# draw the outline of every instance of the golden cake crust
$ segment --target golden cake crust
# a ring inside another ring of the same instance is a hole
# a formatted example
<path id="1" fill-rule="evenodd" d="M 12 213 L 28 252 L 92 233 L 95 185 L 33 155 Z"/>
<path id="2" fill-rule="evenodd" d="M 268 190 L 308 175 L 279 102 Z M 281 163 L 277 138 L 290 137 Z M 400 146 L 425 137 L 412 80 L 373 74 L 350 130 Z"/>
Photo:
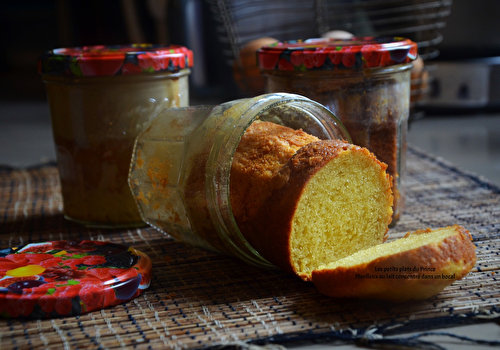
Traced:
<path id="1" fill-rule="evenodd" d="M 237 222 L 241 226 L 251 220 L 272 190 L 271 180 L 294 154 L 302 147 L 312 142 L 318 141 L 318 138 L 301 130 L 297 130 L 270 122 L 255 121 L 251 124 L 243 136 L 234 155 L 231 170 L 230 195 L 233 214 Z"/>
<path id="2" fill-rule="evenodd" d="M 476 261 L 475 247 L 470 232 L 457 224 L 444 229 L 453 229 L 456 233 L 439 241 L 433 242 L 413 249 L 390 255 L 379 257 L 367 263 L 349 267 L 323 268 L 313 271 L 311 280 L 321 293 L 333 297 L 348 297 L 377 299 L 398 302 L 427 299 L 437 294 L 453 282 L 466 276 L 474 266 Z M 432 234 L 431 229 L 410 232 L 406 236 L 418 234 Z"/>

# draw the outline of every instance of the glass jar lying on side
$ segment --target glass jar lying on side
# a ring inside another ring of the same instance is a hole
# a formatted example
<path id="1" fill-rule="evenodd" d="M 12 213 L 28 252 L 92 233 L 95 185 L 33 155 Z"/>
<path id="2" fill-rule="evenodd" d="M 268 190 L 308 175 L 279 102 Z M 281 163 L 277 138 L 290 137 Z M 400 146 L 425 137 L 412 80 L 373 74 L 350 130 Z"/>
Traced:
<path id="1" fill-rule="evenodd" d="M 404 208 L 404 181 L 406 170 L 407 129 L 410 106 L 410 77 L 411 61 L 417 58 L 417 45 L 411 41 L 403 38 L 353 38 L 349 40 L 321 39 L 276 43 L 262 47 L 258 52 L 259 65 L 266 80 L 266 92 L 288 92 L 306 96 L 328 107 L 342 121 L 352 138 L 354 144 L 368 148 L 380 160 L 388 165 L 388 173 L 393 177 L 394 207 L 393 225 L 397 222 Z"/>
<path id="2" fill-rule="evenodd" d="M 133 154 L 129 178 L 129 183 L 144 221 L 156 228 L 184 242 L 233 255 L 249 263 L 263 267 L 272 266 L 251 247 L 240 232 L 232 211 L 230 199 L 230 174 L 233 157 L 244 133 L 255 120 L 269 121 L 295 129 L 300 129 L 321 139 L 341 139 L 351 142 L 348 133 L 333 113 L 320 104 L 302 96 L 290 94 L 277 93 L 228 102 L 217 106 L 201 106 L 163 110 L 137 138 Z"/>
<path id="3" fill-rule="evenodd" d="M 39 59 L 39 70 L 45 84 L 51 115 L 53 132 L 60 175 L 65 217 L 88 226 L 99 227 L 132 227 L 145 225 L 141 218 L 129 189 L 127 178 L 134 141 L 146 123 L 164 108 L 188 106 L 188 77 L 193 60 L 191 51 L 181 46 L 164 47 L 149 45 L 133 45 L 129 46 L 66 48 L 48 51 Z"/>

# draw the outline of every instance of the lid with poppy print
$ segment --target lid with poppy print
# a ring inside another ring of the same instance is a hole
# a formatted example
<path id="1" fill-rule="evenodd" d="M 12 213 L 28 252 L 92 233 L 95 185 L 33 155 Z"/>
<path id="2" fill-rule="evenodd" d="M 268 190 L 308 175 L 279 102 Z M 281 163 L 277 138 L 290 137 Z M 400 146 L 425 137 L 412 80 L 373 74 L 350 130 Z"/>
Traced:
<path id="1" fill-rule="evenodd" d="M 104 46 L 91 46 L 55 49 L 44 53 L 38 60 L 38 70 L 40 74 L 55 75 L 73 77 L 123 75 L 168 72 L 175 72 L 193 66 L 193 55 L 192 51 L 182 46 L 175 45 L 165 46 L 146 44 L 136 44 L 132 45 Z"/>
<path id="2" fill-rule="evenodd" d="M 264 46 L 257 53 L 259 67 L 263 70 L 294 71 L 298 72 L 316 70 L 357 69 L 376 68 L 411 62 L 417 58 L 417 44 L 408 39 L 397 37 L 382 38 L 370 37 L 355 37 L 347 40 L 331 39 L 325 38 L 280 42 Z"/>
<path id="3" fill-rule="evenodd" d="M 152 264 L 149 257 L 136 249 L 123 245 L 106 242 L 85 240 L 81 241 L 55 241 L 31 244 L 0 250 L 0 318 L 23 318 L 40 319 L 79 315 L 120 304 L 132 299 L 143 293 L 150 286 Z"/>

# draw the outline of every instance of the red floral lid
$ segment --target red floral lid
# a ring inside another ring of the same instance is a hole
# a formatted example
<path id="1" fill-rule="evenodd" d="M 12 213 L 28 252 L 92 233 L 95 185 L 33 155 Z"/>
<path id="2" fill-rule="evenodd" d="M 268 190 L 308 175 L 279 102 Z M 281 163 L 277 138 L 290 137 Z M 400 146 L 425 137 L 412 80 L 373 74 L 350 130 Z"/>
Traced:
<path id="1" fill-rule="evenodd" d="M 382 67 L 405 63 L 417 59 L 417 44 L 408 39 L 397 37 L 384 38 L 366 37 L 355 37 L 347 40 L 329 39 L 310 39 L 303 41 L 297 41 L 279 42 L 264 46 L 257 52 L 259 68 L 266 70 L 297 71 L 348 69 L 358 69 Z"/>
<path id="2" fill-rule="evenodd" d="M 150 286 L 152 263 L 148 256 L 133 248 L 113 243 L 85 240 L 87 241 L 57 241 L 29 244 L 0 251 L 0 317 L 9 318 L 27 318 L 38 319 L 78 315 L 123 303 L 142 294 Z"/>
<path id="3" fill-rule="evenodd" d="M 102 76 L 165 72 L 175 72 L 193 66 L 193 54 L 191 50 L 178 45 L 162 46 L 146 44 L 137 45 L 113 46 L 90 46 L 71 48 L 61 48 L 52 50 L 45 53 L 38 59 L 38 70 L 40 74 L 81 77 L 82 76 Z"/>

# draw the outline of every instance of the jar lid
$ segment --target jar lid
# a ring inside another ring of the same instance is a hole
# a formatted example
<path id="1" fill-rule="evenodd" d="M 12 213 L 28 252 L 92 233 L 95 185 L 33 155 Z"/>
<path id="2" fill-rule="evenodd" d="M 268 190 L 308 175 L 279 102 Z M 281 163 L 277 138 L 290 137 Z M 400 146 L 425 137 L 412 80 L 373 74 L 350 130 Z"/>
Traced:
<path id="1" fill-rule="evenodd" d="M 146 44 L 135 44 L 133 45 L 105 46 L 89 46 L 70 48 L 59 48 L 45 52 L 38 60 L 38 70 L 40 74 L 80 77 L 85 76 L 103 76 L 166 72 L 174 72 L 193 66 L 193 55 L 192 51 L 182 46 L 175 45 L 165 46 Z"/>
<path id="2" fill-rule="evenodd" d="M 0 316 L 6 318 L 27 318 L 38 319 L 78 315 L 123 303 L 142 294 L 150 286 L 152 264 L 149 257 L 136 249 L 123 245 L 106 242 L 85 240 L 83 241 L 55 241 L 40 243 L 34 243 L 6 249 L 0 251 Z"/>
<path id="3" fill-rule="evenodd" d="M 264 46 L 257 51 L 259 68 L 266 70 L 299 71 L 346 69 L 359 69 L 383 67 L 410 62 L 417 58 L 417 44 L 408 39 L 397 37 L 386 37 L 382 38 L 368 37 L 355 37 L 347 40 L 331 39 L 325 38 L 280 42 Z"/>

